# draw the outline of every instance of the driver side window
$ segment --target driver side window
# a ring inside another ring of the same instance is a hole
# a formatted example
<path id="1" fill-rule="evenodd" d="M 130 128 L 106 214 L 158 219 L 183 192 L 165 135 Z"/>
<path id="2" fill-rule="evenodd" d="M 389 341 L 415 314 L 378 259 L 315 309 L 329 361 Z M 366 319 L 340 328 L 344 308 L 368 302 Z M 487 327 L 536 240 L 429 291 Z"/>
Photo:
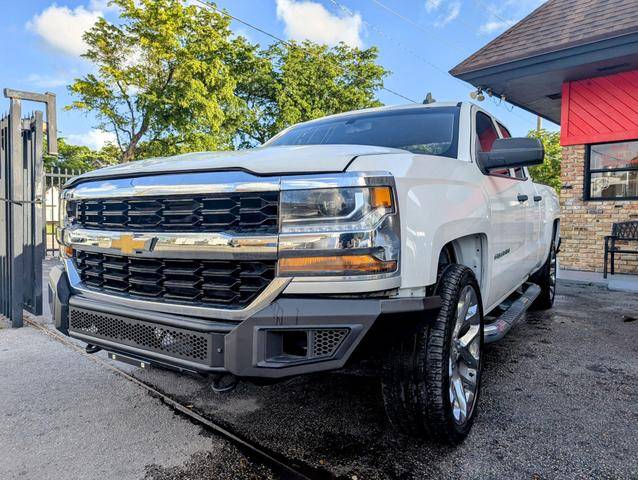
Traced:
<path id="1" fill-rule="evenodd" d="M 476 116 L 476 132 L 475 130 L 477 151 L 487 152 L 491 151 L 494 141 L 499 138 L 499 135 L 494 124 L 489 116 L 484 113 L 479 111 Z M 510 169 L 503 169 L 501 170 L 494 170 L 490 172 L 493 174 L 511 177 Z"/>

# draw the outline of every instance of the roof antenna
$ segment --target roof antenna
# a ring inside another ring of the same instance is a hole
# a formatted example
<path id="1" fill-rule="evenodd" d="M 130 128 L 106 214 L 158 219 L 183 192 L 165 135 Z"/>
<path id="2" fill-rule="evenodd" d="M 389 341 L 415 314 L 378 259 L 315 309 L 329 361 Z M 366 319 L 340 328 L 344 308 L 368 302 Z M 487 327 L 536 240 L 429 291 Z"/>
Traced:
<path id="1" fill-rule="evenodd" d="M 428 92 L 425 98 L 422 103 L 424 104 L 428 104 L 436 102 L 436 101 L 433 97 L 431 92 Z"/>

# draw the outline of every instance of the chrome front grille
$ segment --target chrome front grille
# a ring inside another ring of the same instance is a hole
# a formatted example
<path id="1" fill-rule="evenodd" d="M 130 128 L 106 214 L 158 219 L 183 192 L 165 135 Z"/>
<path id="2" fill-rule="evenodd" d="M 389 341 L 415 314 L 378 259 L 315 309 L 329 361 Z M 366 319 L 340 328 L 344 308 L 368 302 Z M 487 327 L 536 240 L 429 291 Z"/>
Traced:
<path id="1" fill-rule="evenodd" d="M 161 259 L 105 254 L 86 251 L 75 251 L 74 262 L 80 278 L 86 288 L 107 293 L 125 294 L 129 296 L 150 300 L 232 309 L 245 308 L 270 284 L 275 274 L 275 260 L 252 261 L 224 260 L 173 259 Z"/>
<path id="2" fill-rule="evenodd" d="M 75 219 L 75 224 L 83 228 L 105 230 L 168 232 L 217 232 L 230 231 L 261 234 L 276 233 L 278 229 L 278 212 L 279 192 L 240 192 L 204 195 L 186 195 L 158 197 L 140 197 L 74 200 L 67 203 L 67 215 Z"/>

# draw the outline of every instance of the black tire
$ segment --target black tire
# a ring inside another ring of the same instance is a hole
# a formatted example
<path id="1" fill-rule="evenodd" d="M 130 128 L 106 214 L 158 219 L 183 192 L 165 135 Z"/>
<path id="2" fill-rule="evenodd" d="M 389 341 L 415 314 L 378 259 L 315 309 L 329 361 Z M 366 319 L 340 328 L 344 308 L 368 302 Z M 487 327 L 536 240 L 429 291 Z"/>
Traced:
<path id="1" fill-rule="evenodd" d="M 465 266 L 452 264 L 445 269 L 438 282 L 437 293 L 441 297 L 442 307 L 434 317 L 424 318 L 416 324 L 415 329 L 393 345 L 384 364 L 382 380 L 382 390 L 386 412 L 391 424 L 400 432 L 414 436 L 427 438 L 444 443 L 457 444 L 464 440 L 468 434 L 474 421 L 480 388 L 483 344 L 483 314 L 479 287 L 473 272 Z M 462 291 L 465 296 L 472 290 L 475 295 L 472 300 L 460 315 L 465 323 L 471 310 L 472 331 L 466 330 L 473 340 L 469 342 L 478 349 L 476 369 L 465 371 L 463 380 L 469 375 L 475 379 L 475 390 L 472 396 L 472 402 L 465 419 L 460 421 L 455 417 L 457 410 L 453 405 L 454 386 L 459 382 L 458 371 L 453 370 L 451 359 L 465 357 L 456 353 L 465 350 L 452 345 L 457 323 L 457 309 Z M 476 298 L 476 306 L 471 305 Z"/>
<path id="2" fill-rule="evenodd" d="M 556 285 L 557 263 L 555 243 L 552 241 L 549 254 L 543 266 L 540 270 L 535 273 L 529 280 L 536 284 L 541 288 L 541 292 L 530 308 L 534 310 L 544 310 L 552 308 L 555 299 Z"/>

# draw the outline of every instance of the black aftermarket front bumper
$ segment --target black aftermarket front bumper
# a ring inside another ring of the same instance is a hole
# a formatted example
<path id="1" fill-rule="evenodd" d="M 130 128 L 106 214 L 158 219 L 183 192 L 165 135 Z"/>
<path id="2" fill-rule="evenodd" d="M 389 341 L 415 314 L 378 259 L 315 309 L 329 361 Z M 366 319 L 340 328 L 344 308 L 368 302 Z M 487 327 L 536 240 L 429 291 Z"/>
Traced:
<path id="1" fill-rule="evenodd" d="M 66 273 L 62 267 L 52 269 L 49 280 L 49 301 L 56 328 L 65 334 L 111 351 L 147 362 L 185 371 L 204 373 L 228 372 L 243 377 L 283 377 L 342 367 L 373 324 L 382 315 L 433 309 L 440 307 L 440 300 L 437 296 L 417 299 L 381 299 L 377 298 L 353 299 L 281 297 L 249 318 L 240 322 L 216 321 L 179 315 L 146 311 L 118 305 L 116 296 L 112 304 L 72 294 Z"/>

